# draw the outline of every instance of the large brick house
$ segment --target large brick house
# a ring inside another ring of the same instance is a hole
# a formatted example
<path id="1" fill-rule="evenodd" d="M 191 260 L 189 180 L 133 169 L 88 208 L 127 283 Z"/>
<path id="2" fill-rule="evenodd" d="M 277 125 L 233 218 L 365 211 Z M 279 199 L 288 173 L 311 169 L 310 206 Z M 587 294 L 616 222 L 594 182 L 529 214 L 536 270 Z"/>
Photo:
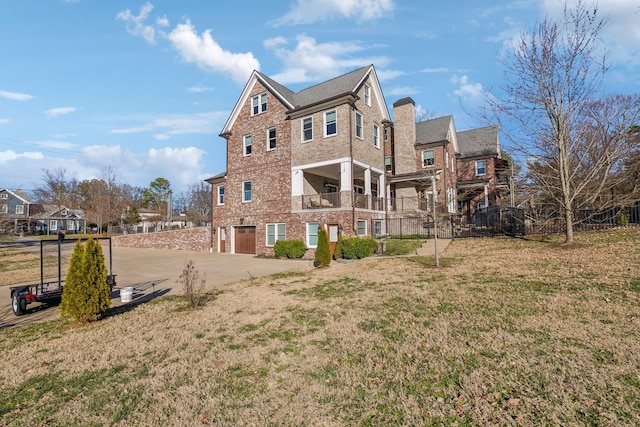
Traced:
<path id="1" fill-rule="evenodd" d="M 385 234 L 385 218 L 396 216 L 413 216 L 431 208 L 427 200 L 432 191 L 432 176 L 437 176 L 436 185 L 439 203 L 449 215 L 457 215 L 457 159 L 461 154 L 452 115 L 415 124 L 415 102 L 408 97 L 394 103 L 394 122 L 392 122 L 374 66 L 370 65 L 297 92 L 292 91 L 259 72 L 252 73 L 220 135 L 226 140 L 227 170 L 206 180 L 212 187 L 212 251 L 219 252 L 272 255 L 275 242 L 281 239 L 302 239 L 308 247 L 307 256 L 312 256 L 316 247 L 319 227 L 327 229 L 332 247 L 340 231 L 346 236 L 365 236 Z"/>

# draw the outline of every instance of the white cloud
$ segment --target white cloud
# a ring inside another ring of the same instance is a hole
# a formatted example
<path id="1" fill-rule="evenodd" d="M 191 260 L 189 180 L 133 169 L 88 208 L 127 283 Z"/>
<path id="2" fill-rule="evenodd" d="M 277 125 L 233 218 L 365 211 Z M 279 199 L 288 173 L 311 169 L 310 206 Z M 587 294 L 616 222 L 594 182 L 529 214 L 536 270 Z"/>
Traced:
<path id="1" fill-rule="evenodd" d="M 45 115 L 49 118 L 54 118 L 58 116 L 63 115 L 69 114 L 78 110 L 74 107 L 59 107 L 57 108 L 50 109 L 46 111 L 45 110 Z"/>
<path id="2" fill-rule="evenodd" d="M 157 149 L 153 148 L 148 151 L 144 164 L 151 170 L 156 171 L 156 175 L 166 177 L 172 184 L 173 188 L 180 187 L 177 184 L 184 187 L 200 180 L 202 176 L 201 169 L 201 160 L 205 153 L 203 150 L 195 147 L 180 147 L 176 148 L 168 147 Z"/>
<path id="3" fill-rule="evenodd" d="M 129 134 L 147 132 L 162 132 L 156 133 L 156 139 L 168 139 L 171 135 L 190 134 L 211 134 L 215 132 L 214 127 L 228 113 L 222 112 L 209 112 L 207 113 L 200 113 L 189 115 L 170 115 L 156 118 L 141 125 L 127 128 L 114 129 L 109 132 L 116 134 Z"/>
<path id="4" fill-rule="evenodd" d="M 8 150 L 0 153 L 0 164 L 20 159 L 25 159 L 36 160 L 44 158 L 44 155 L 40 152 L 29 152 L 17 153 L 12 150 Z"/>
<path id="5" fill-rule="evenodd" d="M 484 91 L 482 84 L 478 83 L 471 83 L 466 75 L 461 76 L 453 75 L 451 82 L 459 87 L 452 93 L 458 97 L 463 99 L 464 101 L 471 102 L 477 101 L 483 97 Z"/>
<path id="6" fill-rule="evenodd" d="M 245 53 L 233 53 L 223 49 L 211 36 L 211 30 L 205 30 L 200 36 L 196 31 L 194 27 L 188 19 L 185 23 L 179 24 L 167 36 L 184 61 L 193 63 L 206 70 L 224 73 L 229 75 L 236 81 L 242 83 L 246 81 L 253 70 L 259 70 L 260 66 L 259 61 L 255 58 L 251 52 Z"/>
<path id="7" fill-rule="evenodd" d="M 281 17 L 271 22 L 274 26 L 283 25 L 307 24 L 319 21 L 323 21 L 336 16 L 340 16 L 360 22 L 370 21 L 379 19 L 393 12 L 395 6 L 393 0 L 297 0 L 290 11 Z"/>
<path id="8" fill-rule="evenodd" d="M 159 27 L 168 27 L 170 24 L 168 18 L 165 16 L 161 17 L 158 17 L 156 20 L 156 25 Z"/>
<path id="9" fill-rule="evenodd" d="M 8 124 L 11 120 L 8 118 L 0 118 L 0 124 Z"/>
<path id="10" fill-rule="evenodd" d="M 312 82 L 324 80 L 338 75 L 347 70 L 374 63 L 381 68 L 390 62 L 389 58 L 383 56 L 377 57 L 353 56 L 355 54 L 370 48 L 354 41 L 317 43 L 315 38 L 300 33 L 296 38 L 296 46 L 289 49 L 289 41 L 282 38 L 271 39 L 265 42 L 265 46 L 273 50 L 276 56 L 283 62 L 285 70 L 271 77 L 275 80 L 283 84 Z"/>
<path id="11" fill-rule="evenodd" d="M 61 134 L 56 134 L 51 137 L 56 138 L 60 138 L 75 137 L 79 135 L 75 133 L 63 133 Z"/>
<path id="12" fill-rule="evenodd" d="M 212 87 L 200 86 L 193 86 L 188 88 L 187 87 L 187 91 L 191 93 L 195 93 L 212 92 L 214 89 Z"/>
<path id="13" fill-rule="evenodd" d="M 41 147 L 53 149 L 69 150 L 75 147 L 75 144 L 69 142 L 57 140 L 46 140 L 42 141 L 37 141 L 33 143 Z"/>
<path id="14" fill-rule="evenodd" d="M 3 98 L 13 100 L 21 101 L 25 101 L 30 100 L 34 98 L 32 95 L 13 92 L 11 92 L 0 90 L 0 97 Z"/>
<path id="15" fill-rule="evenodd" d="M 125 151 L 123 151 L 120 145 L 116 144 L 114 145 L 93 145 L 82 147 L 81 154 L 83 161 L 95 166 L 99 166 L 110 165 L 126 167 L 132 164 L 140 164 L 136 161 L 132 161 L 132 153 Z"/>
<path id="16" fill-rule="evenodd" d="M 126 28 L 129 33 L 135 36 L 139 36 L 146 40 L 149 44 L 155 44 L 155 36 L 156 32 L 153 26 L 144 23 L 154 7 L 152 3 L 147 2 L 141 6 L 139 14 L 137 16 L 132 13 L 130 9 L 127 9 L 118 13 L 116 19 L 120 20 L 126 23 Z"/>
<path id="17" fill-rule="evenodd" d="M 421 72 L 426 73 L 446 73 L 450 71 L 448 68 L 443 67 L 439 67 L 437 68 L 426 68 L 421 70 Z"/>

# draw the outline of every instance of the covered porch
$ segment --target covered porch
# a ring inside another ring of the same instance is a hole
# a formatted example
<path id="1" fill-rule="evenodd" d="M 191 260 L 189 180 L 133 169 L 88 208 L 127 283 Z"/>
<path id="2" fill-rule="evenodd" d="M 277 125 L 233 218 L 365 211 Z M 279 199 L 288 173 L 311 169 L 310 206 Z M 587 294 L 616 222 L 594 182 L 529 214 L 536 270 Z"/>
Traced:
<path id="1" fill-rule="evenodd" d="M 384 194 L 379 190 L 385 188 L 385 177 L 383 171 L 360 162 L 349 159 L 339 159 L 333 161 L 329 161 L 300 166 L 292 168 L 292 210 L 324 209 L 347 209 L 356 208 L 368 210 L 385 211 Z"/>

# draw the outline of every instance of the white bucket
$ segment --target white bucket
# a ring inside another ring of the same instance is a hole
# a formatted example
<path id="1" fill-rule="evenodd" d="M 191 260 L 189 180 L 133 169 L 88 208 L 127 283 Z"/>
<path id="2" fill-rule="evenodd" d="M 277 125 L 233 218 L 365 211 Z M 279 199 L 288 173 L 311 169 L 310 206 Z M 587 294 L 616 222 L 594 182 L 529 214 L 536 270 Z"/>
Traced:
<path id="1" fill-rule="evenodd" d="M 134 287 L 125 287 L 120 290 L 120 294 L 121 302 L 131 302 L 132 300 L 133 291 Z"/>

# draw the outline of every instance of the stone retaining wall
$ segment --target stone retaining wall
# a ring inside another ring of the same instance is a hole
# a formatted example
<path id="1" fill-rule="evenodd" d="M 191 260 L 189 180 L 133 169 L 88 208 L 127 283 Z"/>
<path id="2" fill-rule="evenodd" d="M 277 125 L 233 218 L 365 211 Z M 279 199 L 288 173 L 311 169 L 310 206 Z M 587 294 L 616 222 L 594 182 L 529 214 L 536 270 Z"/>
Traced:
<path id="1" fill-rule="evenodd" d="M 160 232 L 131 234 L 116 236 L 112 238 L 113 247 L 151 248 L 156 249 L 169 249 L 199 251 L 210 251 L 210 227 L 195 228 Z"/>

